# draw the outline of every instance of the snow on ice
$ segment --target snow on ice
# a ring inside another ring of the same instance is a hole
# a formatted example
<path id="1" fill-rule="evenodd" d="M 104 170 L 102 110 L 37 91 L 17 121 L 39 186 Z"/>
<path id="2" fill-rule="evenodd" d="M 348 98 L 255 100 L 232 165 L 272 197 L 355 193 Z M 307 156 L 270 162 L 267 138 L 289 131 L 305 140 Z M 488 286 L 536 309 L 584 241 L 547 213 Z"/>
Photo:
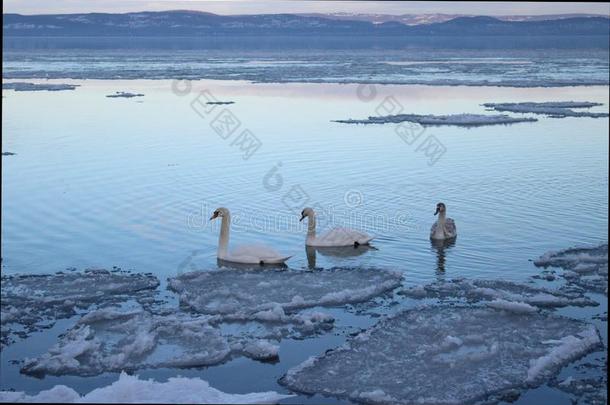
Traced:
<path id="1" fill-rule="evenodd" d="M 514 312 L 474 306 L 432 306 L 407 310 L 387 318 L 351 339 L 342 347 L 313 358 L 290 370 L 280 379 L 280 383 L 298 392 L 323 394 L 373 404 L 461 404 L 501 395 L 517 388 L 535 386 L 550 378 L 565 364 L 601 347 L 602 343 L 595 327 L 577 320 L 534 312 Z"/>
<path id="2" fill-rule="evenodd" d="M 61 375 L 65 374 L 88 375 L 95 375 L 110 371 L 132 370 L 144 368 L 204 366 L 221 363 L 231 355 L 230 343 L 221 335 L 219 330 L 209 324 L 207 316 L 193 317 L 181 314 L 163 315 L 153 315 L 146 311 L 140 310 L 125 312 L 112 309 L 105 309 L 88 313 L 72 328 L 60 337 L 59 341 L 44 354 L 37 359 L 26 359 L 21 371 L 30 375 Z"/>
<path id="3" fill-rule="evenodd" d="M 107 95 L 106 96 L 106 97 L 111 98 L 126 98 L 143 97 L 144 95 L 145 94 L 137 93 L 126 92 L 120 91 L 118 91 L 113 94 Z"/>
<path id="4" fill-rule="evenodd" d="M 90 312 L 81 318 L 76 325 L 61 336 L 56 344 L 38 358 L 26 359 L 21 370 L 24 374 L 39 376 L 49 375 L 77 375 L 88 376 L 115 371 L 165 367 L 175 368 L 209 366 L 219 364 L 236 357 L 242 356 L 261 361 L 273 361 L 279 359 L 279 341 L 286 336 L 304 336 L 321 329 L 332 329 L 334 320 L 331 316 L 317 312 L 298 314 L 292 319 L 295 324 L 278 328 L 274 327 L 268 328 L 255 322 L 241 327 L 222 329 L 221 324 L 227 319 L 219 315 L 198 315 L 186 312 L 166 312 L 162 314 L 154 314 L 144 309 L 126 310 L 114 308 L 106 308 Z"/>
<path id="5" fill-rule="evenodd" d="M 36 402 L 59 403 L 128 403 L 132 402 L 147 403 L 171 403 L 194 404 L 210 403 L 219 404 L 271 404 L 295 395 L 280 394 L 273 391 L 243 394 L 227 394 L 212 387 L 204 380 L 197 378 L 172 377 L 166 382 L 157 382 L 150 379 L 146 381 L 122 372 L 118 380 L 110 385 L 96 389 L 83 396 L 79 395 L 76 391 L 64 385 L 59 385 L 34 395 L 28 395 L 23 392 L 0 391 L 0 402 Z"/>
<path id="6" fill-rule="evenodd" d="M 112 272 L 104 270 L 87 270 L 83 272 L 61 272 L 49 275 L 21 275 L 1 276 L 1 306 L 2 346 L 10 344 L 16 335 L 26 336 L 32 332 L 52 325 L 55 320 L 70 317 L 92 305 L 101 305 L 148 297 L 159 284 L 159 280 L 151 274 L 119 272 Z"/>
<path id="7" fill-rule="evenodd" d="M 323 316 L 313 315 L 305 318 L 301 315 L 290 315 L 291 311 L 318 306 L 336 306 L 348 303 L 363 302 L 399 287 L 402 281 L 402 273 L 377 269 L 337 269 L 317 271 L 246 271 L 226 270 L 188 273 L 169 280 L 169 288 L 179 294 L 181 304 L 199 313 L 222 315 L 225 319 L 242 320 L 256 320 L 266 322 L 294 322 L 302 324 L 317 323 L 329 321 Z"/>
<path id="8" fill-rule="evenodd" d="M 608 244 L 603 244 L 592 248 L 571 248 L 559 251 L 551 251 L 546 253 L 538 259 L 533 262 L 537 267 L 559 267 L 565 270 L 562 276 L 569 282 L 575 284 L 587 290 L 607 294 L 608 290 Z"/>
<path id="9" fill-rule="evenodd" d="M 505 114 L 497 115 L 467 114 L 437 115 L 398 114 L 378 117 L 370 116 L 366 119 L 356 119 L 336 120 L 332 122 L 355 124 L 379 124 L 409 122 L 414 122 L 424 126 L 440 126 L 445 125 L 470 127 L 491 125 L 508 124 L 523 122 L 534 122 L 538 119 L 526 117 L 511 117 Z"/>
<path id="10" fill-rule="evenodd" d="M 458 279 L 446 281 L 438 281 L 427 285 L 408 288 L 398 292 L 412 298 L 432 298 L 455 299 L 464 299 L 470 302 L 485 301 L 493 301 L 487 305 L 497 308 L 501 307 L 515 311 L 530 312 L 532 307 L 548 308 L 570 306 L 598 306 L 597 302 L 585 296 L 582 291 L 577 291 L 567 288 L 562 288 L 554 290 L 546 289 L 526 284 L 494 280 L 473 280 Z"/>
<path id="11" fill-rule="evenodd" d="M 586 111 L 574 111 L 573 108 L 589 108 L 602 105 L 601 103 L 589 102 L 580 102 L 569 101 L 565 102 L 538 102 L 502 103 L 485 103 L 484 106 L 492 110 L 501 112 L 530 113 L 546 115 L 554 118 L 577 117 L 586 117 L 595 118 L 608 117 L 609 113 L 601 113 Z"/>
<path id="12" fill-rule="evenodd" d="M 10 82 L 2 84 L 2 89 L 11 89 L 15 91 L 53 91 L 74 90 L 79 85 L 65 84 L 37 83 L 20 82 Z"/>

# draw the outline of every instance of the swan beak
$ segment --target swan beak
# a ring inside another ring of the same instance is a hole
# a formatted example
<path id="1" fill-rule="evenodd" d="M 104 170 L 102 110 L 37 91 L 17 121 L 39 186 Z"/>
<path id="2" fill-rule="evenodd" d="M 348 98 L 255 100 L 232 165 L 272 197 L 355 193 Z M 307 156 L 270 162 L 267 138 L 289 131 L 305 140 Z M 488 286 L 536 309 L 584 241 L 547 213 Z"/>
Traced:
<path id="1" fill-rule="evenodd" d="M 438 214 L 440 210 L 439 207 L 437 207 L 435 213 L 434 211 L 434 215 L 437 215 Z"/>
<path id="2" fill-rule="evenodd" d="M 306 216 L 302 215 L 299 221 L 300 222 L 304 220 L 306 218 L 304 217 Z"/>
<path id="3" fill-rule="evenodd" d="M 209 218 L 210 221 L 218 217 L 218 215 L 219 214 L 215 213 Z"/>

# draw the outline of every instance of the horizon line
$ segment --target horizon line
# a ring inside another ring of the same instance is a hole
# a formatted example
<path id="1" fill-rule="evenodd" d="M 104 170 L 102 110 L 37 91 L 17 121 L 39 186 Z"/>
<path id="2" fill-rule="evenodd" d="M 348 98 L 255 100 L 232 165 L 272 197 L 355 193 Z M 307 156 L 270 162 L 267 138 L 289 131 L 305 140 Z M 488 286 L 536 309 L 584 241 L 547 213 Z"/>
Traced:
<path id="1" fill-rule="evenodd" d="M 3 9 L 3 15 L 8 14 L 14 14 L 28 16 L 72 15 L 87 14 L 117 14 L 122 15 L 144 13 L 158 13 L 187 12 L 231 17 L 265 15 L 289 15 L 310 16 L 314 15 L 327 16 L 332 16 L 343 15 L 344 17 L 355 16 L 381 16 L 398 18 L 404 16 L 429 16 L 433 15 L 440 16 L 467 17 L 489 17 L 499 19 L 510 17 L 537 17 L 568 16 L 602 17 L 610 19 L 610 15 L 594 13 L 570 13 L 570 12 L 546 14 L 511 14 L 501 15 L 479 14 L 443 13 L 413 13 L 397 14 L 375 13 L 360 13 L 338 12 L 300 12 L 266 13 L 252 13 L 224 14 L 207 11 L 191 9 L 170 9 L 166 10 L 148 10 L 115 12 L 99 12 L 95 11 L 83 12 L 78 12 L 40 13 L 5 12 Z"/>

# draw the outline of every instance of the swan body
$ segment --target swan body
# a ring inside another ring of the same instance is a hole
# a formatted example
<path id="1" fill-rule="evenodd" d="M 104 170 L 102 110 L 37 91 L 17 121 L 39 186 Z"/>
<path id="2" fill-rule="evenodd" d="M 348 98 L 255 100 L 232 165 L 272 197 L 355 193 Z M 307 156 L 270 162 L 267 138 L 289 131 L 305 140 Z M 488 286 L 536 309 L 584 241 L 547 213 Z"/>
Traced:
<path id="1" fill-rule="evenodd" d="M 292 256 L 283 256 L 275 250 L 269 246 L 256 244 L 239 246 L 230 252 L 228 250 L 230 227 L 230 213 L 228 209 L 222 207 L 215 210 L 210 220 L 220 217 L 222 218 L 217 257 L 220 261 L 242 264 L 257 264 L 261 265 L 272 264 L 282 264 Z"/>
<path id="2" fill-rule="evenodd" d="M 434 240 L 443 240 L 452 239 L 457 236 L 457 231 L 454 220 L 451 218 L 446 218 L 446 208 L 444 203 L 438 203 L 434 215 L 439 215 L 438 220 L 432 225 L 430 233 L 430 238 Z"/>
<path id="3" fill-rule="evenodd" d="M 305 208 L 302 212 L 301 221 L 307 217 L 309 218 L 308 223 L 308 229 L 306 241 L 306 246 L 319 247 L 340 247 L 351 246 L 356 247 L 360 245 L 367 245 L 374 238 L 364 233 L 353 229 L 338 227 L 334 228 L 319 236 L 316 236 L 316 224 L 315 213 L 312 208 Z"/>

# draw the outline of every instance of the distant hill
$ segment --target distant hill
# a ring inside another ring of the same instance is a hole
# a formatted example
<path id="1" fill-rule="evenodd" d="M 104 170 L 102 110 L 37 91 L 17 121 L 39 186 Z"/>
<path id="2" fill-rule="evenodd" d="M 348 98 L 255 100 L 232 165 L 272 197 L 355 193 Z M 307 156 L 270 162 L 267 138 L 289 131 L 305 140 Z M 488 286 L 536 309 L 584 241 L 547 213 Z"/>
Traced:
<path id="1" fill-rule="evenodd" d="M 377 24 L 373 22 L 289 14 L 278 14 L 227 16 L 195 11 L 166 11 L 162 12 L 143 12 L 119 14 L 96 13 L 80 14 L 35 15 L 3 14 L 3 35 L 8 36 L 133 36 L 156 37 L 179 36 L 260 36 L 278 35 L 305 36 L 335 35 L 358 36 L 558 36 L 610 35 L 610 19 L 603 17 L 581 17 L 528 21 L 507 21 L 485 16 L 453 18 L 447 21 L 416 25 L 406 25 L 397 21 L 388 21 Z"/>
<path id="2" fill-rule="evenodd" d="M 304 16 L 328 18 L 340 20 L 346 20 L 367 21 L 378 24 L 385 22 L 393 21 L 402 23 L 406 25 L 415 25 L 445 22 L 460 17 L 473 17 L 473 15 L 436 13 L 432 14 L 404 14 L 400 15 L 382 14 L 372 14 L 354 13 L 338 12 L 323 14 L 319 13 L 297 14 Z M 609 17 L 597 14 L 550 14 L 548 15 L 512 15 L 498 16 L 494 18 L 504 21 L 530 21 L 553 20 L 571 18 L 579 18 L 598 17 L 607 18 Z"/>

